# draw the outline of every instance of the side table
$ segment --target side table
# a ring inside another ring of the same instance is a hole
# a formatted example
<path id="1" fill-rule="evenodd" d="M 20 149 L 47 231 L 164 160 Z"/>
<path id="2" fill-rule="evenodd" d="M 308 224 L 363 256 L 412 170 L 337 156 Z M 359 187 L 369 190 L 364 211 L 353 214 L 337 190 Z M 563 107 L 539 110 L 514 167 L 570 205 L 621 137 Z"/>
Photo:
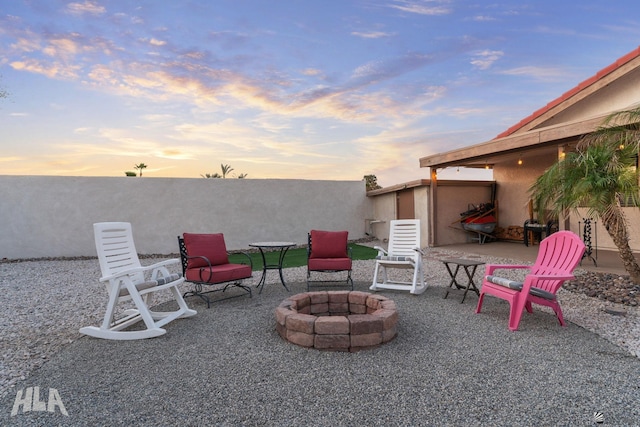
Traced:
<path id="1" fill-rule="evenodd" d="M 446 299 L 449 293 L 451 288 L 455 285 L 457 289 L 465 289 L 461 303 L 463 303 L 469 290 L 474 291 L 479 297 L 479 290 L 473 280 L 474 275 L 478 266 L 486 264 L 484 263 L 485 262 L 465 259 L 445 259 L 440 261 L 443 262 L 451 278 L 451 281 L 443 298 Z M 466 287 L 457 281 L 457 276 L 461 266 L 464 270 L 467 276 L 467 282 Z M 455 269 L 453 272 L 450 265 L 455 265 Z"/>
<path id="2" fill-rule="evenodd" d="M 250 247 L 258 248 L 261 254 L 263 265 L 263 269 L 262 276 L 256 288 L 260 288 L 259 295 L 263 291 L 266 278 L 267 270 L 278 270 L 281 282 L 285 289 L 289 292 L 289 290 L 285 283 L 282 270 L 284 257 L 289 248 L 295 246 L 295 243 L 291 242 L 258 242 L 249 244 Z M 277 264 L 267 264 L 265 254 L 265 250 L 280 251 Z"/>

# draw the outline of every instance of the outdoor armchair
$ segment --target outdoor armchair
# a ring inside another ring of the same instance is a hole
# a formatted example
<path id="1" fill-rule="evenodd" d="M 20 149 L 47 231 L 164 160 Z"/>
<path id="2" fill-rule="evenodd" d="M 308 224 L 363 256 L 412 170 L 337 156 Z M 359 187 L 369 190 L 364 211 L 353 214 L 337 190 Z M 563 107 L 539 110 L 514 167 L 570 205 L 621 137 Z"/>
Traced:
<path id="1" fill-rule="evenodd" d="M 352 266 L 352 259 L 351 250 L 348 246 L 348 231 L 333 231 L 311 230 L 308 234 L 307 261 L 307 291 L 313 286 L 322 286 L 327 283 L 344 283 L 353 290 L 353 280 L 351 276 Z M 312 272 L 327 273 L 342 273 L 346 272 L 346 282 L 343 280 L 311 280 Z"/>
<path id="2" fill-rule="evenodd" d="M 521 265 L 503 265 L 487 264 L 485 274 L 480 293 L 476 313 L 480 313 L 482 307 L 485 294 L 506 300 L 510 304 L 509 329 L 513 331 L 517 330 L 524 310 L 532 314 L 532 303 L 534 303 L 552 308 L 562 326 L 565 326 L 562 311 L 556 297 L 557 292 L 566 280 L 574 279 L 573 271 L 581 260 L 586 246 L 575 233 L 568 231 L 559 231 L 544 239 L 540 244 L 538 255 L 533 266 Z M 523 282 L 516 281 L 496 275 L 498 269 L 530 269 Z"/>
<path id="3" fill-rule="evenodd" d="M 230 263 L 223 233 L 207 234 L 184 233 L 182 237 L 178 237 L 179 246 L 184 277 L 187 282 L 191 282 L 194 286 L 193 290 L 184 293 L 183 297 L 197 296 L 206 302 L 209 309 L 211 302 L 208 294 L 220 291 L 224 293 L 230 287 L 240 288 L 244 293 L 230 295 L 220 300 L 241 296 L 245 294 L 252 296 L 251 288 L 243 284 L 243 280 L 252 277 L 252 261 L 248 254 L 240 252 L 247 258 L 246 263 Z M 204 291 L 205 286 L 210 290 Z"/>

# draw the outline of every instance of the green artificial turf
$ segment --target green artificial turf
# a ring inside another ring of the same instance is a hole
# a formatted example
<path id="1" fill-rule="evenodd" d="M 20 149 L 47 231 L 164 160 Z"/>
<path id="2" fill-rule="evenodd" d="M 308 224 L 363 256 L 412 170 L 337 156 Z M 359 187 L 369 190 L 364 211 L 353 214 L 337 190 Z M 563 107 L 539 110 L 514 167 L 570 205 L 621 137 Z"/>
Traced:
<path id="1" fill-rule="evenodd" d="M 283 264 L 283 268 L 289 268 L 303 266 L 307 266 L 307 247 L 295 248 L 289 249 L 286 253 Z M 361 260 L 374 259 L 378 251 L 370 247 L 354 244 L 349 244 L 353 260 Z M 253 265 L 253 270 L 261 270 L 263 266 L 262 258 L 260 252 L 251 252 L 247 254 L 251 257 Z M 265 254 L 267 264 L 272 265 L 277 265 L 280 251 L 267 251 Z M 231 254 L 228 260 L 232 263 L 242 263 L 247 261 L 246 255 L 238 254 Z"/>

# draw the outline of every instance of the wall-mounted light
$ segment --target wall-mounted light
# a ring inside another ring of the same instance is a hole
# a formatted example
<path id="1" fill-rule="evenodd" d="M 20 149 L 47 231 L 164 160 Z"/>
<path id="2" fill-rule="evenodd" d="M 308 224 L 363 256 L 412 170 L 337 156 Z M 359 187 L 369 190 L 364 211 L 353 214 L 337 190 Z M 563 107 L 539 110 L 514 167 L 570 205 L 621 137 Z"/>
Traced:
<path id="1" fill-rule="evenodd" d="M 485 169 L 488 170 L 491 168 L 489 166 L 486 162 L 485 164 Z"/>
<path id="2" fill-rule="evenodd" d="M 522 158 L 519 158 L 517 162 L 517 163 L 519 166 L 523 164 L 523 162 Z"/>

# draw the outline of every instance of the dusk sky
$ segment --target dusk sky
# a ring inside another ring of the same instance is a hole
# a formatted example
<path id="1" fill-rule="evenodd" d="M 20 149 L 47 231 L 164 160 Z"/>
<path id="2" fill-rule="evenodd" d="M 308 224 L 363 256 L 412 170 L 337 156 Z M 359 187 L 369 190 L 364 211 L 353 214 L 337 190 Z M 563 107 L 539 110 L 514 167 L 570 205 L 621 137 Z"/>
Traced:
<path id="1" fill-rule="evenodd" d="M 142 177 L 195 177 L 220 171 L 220 164 L 227 164 L 250 179 L 279 178 L 359 180 L 373 173 L 383 187 L 429 176 L 428 168 L 419 169 L 419 158 L 489 140 L 640 45 L 640 4 L 637 0 L 531 1 L 397 0 L 247 1 L 243 0 L 125 1 L 0 0 L 0 87 L 8 96 L 0 99 L 0 175 L 122 176 L 140 162 L 148 165 Z"/>

